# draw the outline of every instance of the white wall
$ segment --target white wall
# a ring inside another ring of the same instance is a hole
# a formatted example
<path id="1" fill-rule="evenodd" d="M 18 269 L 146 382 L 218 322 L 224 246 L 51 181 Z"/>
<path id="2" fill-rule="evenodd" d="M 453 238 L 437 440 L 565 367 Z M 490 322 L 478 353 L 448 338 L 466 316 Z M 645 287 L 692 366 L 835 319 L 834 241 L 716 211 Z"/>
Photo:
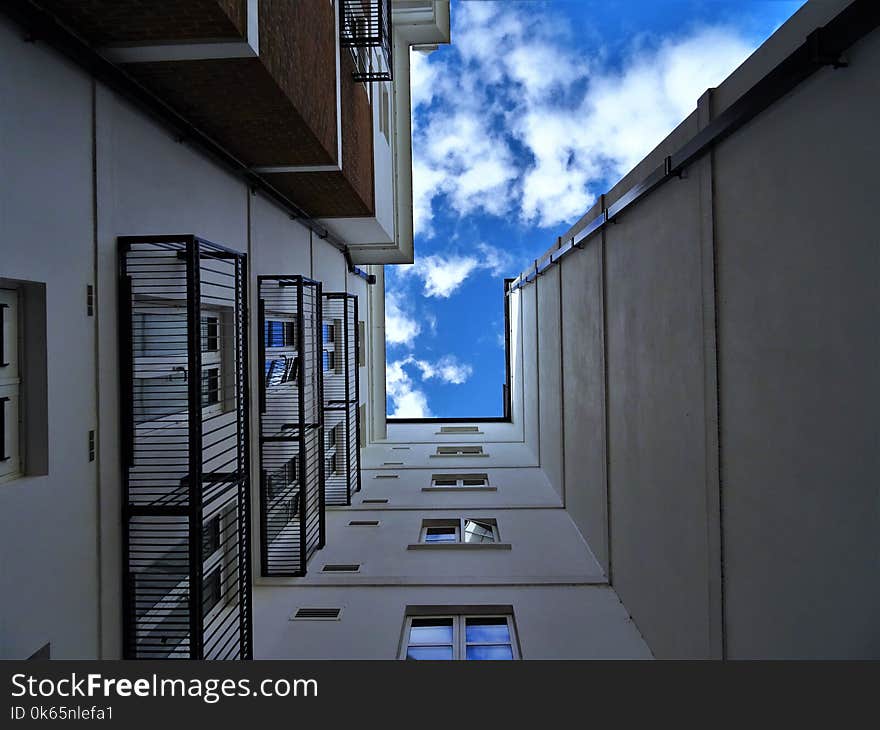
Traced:
<path id="1" fill-rule="evenodd" d="M 0 278 L 45 282 L 47 305 L 49 476 L 17 479 L 0 485 L 2 571 L 0 575 L 0 656 L 23 659 L 50 641 L 53 658 L 119 657 L 121 650 L 121 553 L 117 288 L 117 236 L 190 233 L 250 254 L 251 304 L 255 304 L 257 274 L 299 274 L 324 277 L 330 290 L 345 290 L 348 275 L 342 255 L 302 226 L 205 155 L 178 141 L 164 128 L 40 44 L 22 44 L 18 28 L 0 22 L 0 47 L 4 68 L 0 83 L 4 98 L 17 100 L 0 114 L 0 161 L 4 170 L 15 170 L 0 187 Z M 86 284 L 95 284 L 96 318 L 86 316 Z M 97 460 L 88 462 L 88 430 L 97 429 Z M 252 349 L 258 334 L 252 329 Z"/>
<path id="2" fill-rule="evenodd" d="M 99 650 L 99 578 L 95 552 L 98 513 L 97 462 L 88 462 L 88 431 L 97 427 L 95 379 L 95 320 L 86 314 L 86 286 L 95 283 L 92 205 L 92 135 L 91 82 L 74 68 L 57 60 L 42 44 L 23 43 L 20 32 L 0 19 L 0 95 L 5 101 L 0 119 L 0 167 L 4 172 L 0 193 L 0 277 L 46 283 L 46 331 L 48 366 L 48 476 L 24 477 L 0 485 L 0 657 L 26 658 L 50 641 L 52 657 L 96 657 Z"/>
<path id="3" fill-rule="evenodd" d="M 421 509 L 376 509 L 357 510 L 337 508 L 327 510 L 326 521 L 328 537 L 326 546 L 313 556 L 307 577 L 291 579 L 261 579 L 260 586 L 278 583 L 294 586 L 342 583 L 348 585 L 444 584 L 553 583 L 605 583 L 603 572 L 585 546 L 582 538 L 566 512 L 560 509 L 508 509 L 506 505 L 490 509 L 457 507 L 441 509 L 436 505 L 426 505 Z M 496 519 L 501 543 L 510 545 L 510 549 L 437 547 L 413 549 L 407 547 L 419 543 L 423 519 L 462 519 Z M 320 574 L 323 564 L 346 564 L 361 563 L 360 573 L 347 576 Z M 349 526 L 350 520 L 379 520 L 379 527 Z M 371 483 L 368 492 L 377 495 Z"/>
<path id="4" fill-rule="evenodd" d="M 880 402 L 880 352 L 876 316 L 880 308 L 880 251 L 876 226 L 875 172 L 880 163 L 877 121 L 880 111 L 880 33 L 875 32 L 848 51 L 849 69 L 822 70 L 739 134 L 724 142 L 715 153 L 719 276 L 721 431 L 723 440 L 725 597 L 729 653 L 732 657 L 880 657 L 880 434 L 875 413 Z"/>
<path id="5" fill-rule="evenodd" d="M 415 587 L 307 588 L 262 587 L 255 590 L 255 656 L 269 659 L 397 659 L 399 651 L 406 607 L 424 605 L 512 605 L 521 654 L 524 659 L 650 659 L 650 652 L 612 590 L 603 586 L 513 587 Z M 343 607 L 341 621 L 289 621 L 299 607 Z"/>

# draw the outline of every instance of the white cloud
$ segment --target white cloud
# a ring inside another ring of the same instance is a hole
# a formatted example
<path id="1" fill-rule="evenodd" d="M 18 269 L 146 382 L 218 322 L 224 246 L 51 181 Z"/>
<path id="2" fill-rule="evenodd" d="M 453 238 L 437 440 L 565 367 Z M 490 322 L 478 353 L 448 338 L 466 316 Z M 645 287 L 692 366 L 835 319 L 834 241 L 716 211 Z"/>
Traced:
<path id="1" fill-rule="evenodd" d="M 426 394 L 419 388 L 406 368 L 408 366 L 418 371 L 422 381 L 436 379 L 448 384 L 461 384 L 467 381 L 473 373 L 473 369 L 470 365 L 459 362 L 453 355 L 446 355 L 433 362 L 409 356 L 389 363 L 386 368 L 386 395 L 390 398 L 392 405 L 391 417 L 416 418 L 432 417 Z"/>
<path id="2" fill-rule="evenodd" d="M 510 257 L 503 251 L 484 243 L 480 243 L 475 246 L 476 254 L 435 254 L 419 257 L 414 264 L 397 267 L 397 274 L 402 277 L 415 276 L 423 281 L 423 294 L 428 297 L 447 298 L 453 294 L 474 271 L 485 270 L 497 277 L 506 272 L 510 265 Z"/>
<path id="3" fill-rule="evenodd" d="M 404 362 L 414 364 L 421 372 L 421 376 L 424 381 L 435 377 L 448 384 L 461 384 L 467 381 L 473 372 L 473 368 L 467 364 L 459 363 L 454 356 L 447 355 L 434 362 L 409 357 Z"/>
<path id="4" fill-rule="evenodd" d="M 416 388 L 410 375 L 404 369 L 407 359 L 390 363 L 386 366 L 386 394 L 391 400 L 393 409 L 389 416 L 401 418 L 424 418 L 431 417 L 431 412 L 428 406 L 427 398 L 424 392 Z"/>
<path id="5" fill-rule="evenodd" d="M 393 292 L 387 292 L 385 300 L 385 328 L 386 342 L 393 344 L 412 346 L 414 339 L 421 333 L 421 327 L 418 321 L 404 311 L 401 305 L 400 296 Z"/>
<path id="6" fill-rule="evenodd" d="M 528 3 L 471 2 L 458 5 L 451 51 L 429 57 L 414 56 L 414 220 L 417 232 L 431 236 L 434 207 L 440 195 L 457 215 L 481 212 L 547 227 L 575 220 L 589 208 L 601 187 L 622 177 L 695 108 L 699 95 L 725 78 L 757 45 L 730 26 L 705 26 L 673 39 L 642 39 L 627 51 L 619 68 L 603 63 L 602 48 L 586 54 L 582 45 L 563 42 L 572 30 L 564 19 L 533 14 Z M 423 272 L 428 296 L 448 296 L 474 268 L 466 258 L 426 263 Z"/>

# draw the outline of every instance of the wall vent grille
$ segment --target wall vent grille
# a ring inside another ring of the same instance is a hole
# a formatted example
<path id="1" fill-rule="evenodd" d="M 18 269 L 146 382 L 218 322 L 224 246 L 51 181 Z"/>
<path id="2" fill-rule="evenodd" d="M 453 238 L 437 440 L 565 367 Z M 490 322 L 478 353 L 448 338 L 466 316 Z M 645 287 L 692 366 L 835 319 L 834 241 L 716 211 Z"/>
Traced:
<path id="1" fill-rule="evenodd" d="M 304 607 L 298 609 L 291 620 L 338 620 L 341 618 L 342 608 L 330 608 Z"/>
<path id="2" fill-rule="evenodd" d="M 360 564 L 325 564 L 322 568 L 322 572 L 327 573 L 355 573 L 360 571 Z"/>

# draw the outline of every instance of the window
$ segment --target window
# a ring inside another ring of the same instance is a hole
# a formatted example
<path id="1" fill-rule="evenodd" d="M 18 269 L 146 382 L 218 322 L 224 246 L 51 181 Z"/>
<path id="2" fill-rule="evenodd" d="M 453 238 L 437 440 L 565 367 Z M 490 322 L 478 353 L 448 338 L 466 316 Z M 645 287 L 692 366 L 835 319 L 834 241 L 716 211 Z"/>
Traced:
<path id="1" fill-rule="evenodd" d="M 220 547 L 220 518 L 219 515 L 207 521 L 203 528 L 202 537 L 202 560 L 208 560 Z"/>
<path id="2" fill-rule="evenodd" d="M 278 497 L 291 495 L 297 481 L 297 457 L 292 457 L 276 470 L 264 476 L 268 500 L 272 500 Z M 298 500 L 293 500 L 294 507 L 298 505 Z"/>
<path id="3" fill-rule="evenodd" d="M 187 351 L 187 311 L 177 300 L 164 301 L 157 299 L 148 304 L 138 298 L 136 308 L 132 315 L 132 339 L 135 375 L 134 390 L 135 401 L 134 416 L 136 424 L 149 424 L 158 428 L 177 421 L 188 408 L 189 365 Z M 199 375 L 203 416 L 222 413 L 235 398 L 234 387 L 231 383 L 224 388 L 224 371 L 232 366 L 233 339 L 224 336 L 224 331 L 231 327 L 231 309 L 217 307 L 203 308 L 200 323 L 201 371 Z"/>
<path id="4" fill-rule="evenodd" d="M 220 400 L 220 383 L 219 368 L 210 368 L 202 370 L 202 407 L 219 404 Z"/>
<path id="5" fill-rule="evenodd" d="M 8 289 L 0 289 L 0 480 L 12 478 L 19 475 L 22 470 L 19 415 L 21 387 L 19 355 L 19 295 L 17 291 Z"/>
<path id="6" fill-rule="evenodd" d="M 380 130 L 385 138 L 386 142 L 390 143 L 390 96 L 388 88 L 389 83 L 381 83 L 379 91 L 379 124 Z"/>
<path id="7" fill-rule="evenodd" d="M 219 351 L 219 319 L 215 316 L 206 316 L 201 318 L 202 353 Z"/>
<path id="8" fill-rule="evenodd" d="M 326 474 L 329 475 L 335 474 L 337 470 L 337 461 L 336 454 L 333 454 L 326 459 L 325 470 Z"/>
<path id="9" fill-rule="evenodd" d="M 271 319 L 267 319 L 265 325 L 265 346 L 267 350 L 283 348 L 294 348 L 297 346 L 296 333 L 296 322 L 292 319 L 288 319 L 275 318 Z"/>
<path id="10" fill-rule="evenodd" d="M 229 549 L 230 540 L 234 540 L 233 532 L 236 521 L 236 507 L 229 506 L 216 512 L 204 520 L 202 528 L 202 547 L 201 551 L 203 566 L 203 594 L 202 598 L 203 612 L 205 617 L 223 606 L 227 589 L 233 587 L 236 568 L 235 557 Z"/>
<path id="11" fill-rule="evenodd" d="M 323 371 L 335 370 L 336 366 L 335 362 L 336 360 L 335 356 L 335 352 L 331 350 L 323 350 Z"/>
<path id="12" fill-rule="evenodd" d="M 482 473 L 469 473 L 467 474 L 433 474 L 431 481 L 431 488 L 450 489 L 489 489 L 489 483 L 488 474 Z"/>
<path id="13" fill-rule="evenodd" d="M 323 341 L 326 343 L 331 343 L 335 342 L 335 324 L 323 323 Z"/>
<path id="14" fill-rule="evenodd" d="M 515 632 L 512 613 L 493 615 L 469 615 L 465 614 L 425 616 L 408 616 L 405 623 L 401 659 L 414 660 L 511 660 L 520 659 L 515 640 Z"/>
<path id="15" fill-rule="evenodd" d="M 222 593 L 221 571 L 219 565 L 203 578 L 203 612 L 206 617 L 221 601 Z"/>
<path id="16" fill-rule="evenodd" d="M 460 445 L 458 446 L 438 446 L 435 454 L 431 455 L 439 457 L 458 456 L 488 456 L 484 454 L 482 446 Z"/>
<path id="17" fill-rule="evenodd" d="M 427 519 L 422 521 L 420 540 L 421 544 L 466 544 L 471 545 L 494 544 L 500 543 L 498 527 L 496 519 L 478 518 L 464 518 L 460 519 L 445 520 Z"/>
<path id="18" fill-rule="evenodd" d="M 436 525 L 423 527 L 422 534 L 422 541 L 426 543 L 455 543 L 459 541 L 460 537 L 460 532 L 459 525 L 457 522 L 446 525 Z"/>
<path id="19" fill-rule="evenodd" d="M 223 325 L 220 312 L 209 311 L 200 317 L 202 370 L 201 374 L 201 400 L 203 412 L 214 413 L 222 411 L 223 395 L 222 373 L 223 369 L 223 340 L 222 333 Z"/>

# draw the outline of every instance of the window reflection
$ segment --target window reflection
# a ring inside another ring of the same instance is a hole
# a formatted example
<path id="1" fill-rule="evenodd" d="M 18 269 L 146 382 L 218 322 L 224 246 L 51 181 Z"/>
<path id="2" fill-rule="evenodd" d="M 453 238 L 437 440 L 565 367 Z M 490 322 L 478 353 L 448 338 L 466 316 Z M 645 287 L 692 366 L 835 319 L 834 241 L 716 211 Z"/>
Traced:
<path id="1" fill-rule="evenodd" d="M 426 618 L 422 619 L 414 618 L 411 626 L 409 644 L 452 644 L 453 638 L 453 625 L 452 618 Z"/>
<path id="2" fill-rule="evenodd" d="M 495 536 L 492 523 L 482 522 L 477 520 L 467 519 L 464 522 L 464 542 L 469 543 L 491 543 L 495 542 Z"/>

